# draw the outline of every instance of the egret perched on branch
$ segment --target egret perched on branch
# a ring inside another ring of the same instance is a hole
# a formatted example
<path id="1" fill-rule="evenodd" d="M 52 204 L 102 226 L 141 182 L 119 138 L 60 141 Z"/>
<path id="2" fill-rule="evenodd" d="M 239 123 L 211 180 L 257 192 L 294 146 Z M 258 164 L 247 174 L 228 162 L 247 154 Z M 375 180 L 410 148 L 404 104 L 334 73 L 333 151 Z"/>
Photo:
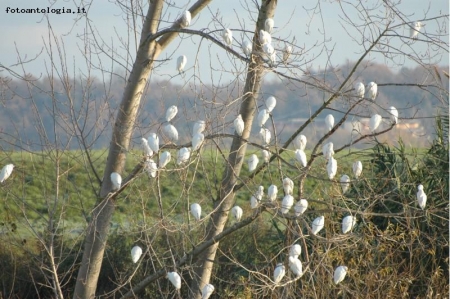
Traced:
<path id="1" fill-rule="evenodd" d="M 370 82 L 367 87 L 367 92 L 368 96 L 367 97 L 371 99 L 373 102 L 376 99 L 377 95 L 377 84 L 374 82 Z"/>
<path id="2" fill-rule="evenodd" d="M 282 214 L 287 214 L 293 205 L 294 203 L 294 199 L 292 195 L 288 194 L 286 195 L 285 195 L 282 201 L 281 205 L 281 209 L 280 209 Z"/>
<path id="3" fill-rule="evenodd" d="M 148 143 L 148 140 L 144 138 L 141 138 L 141 145 L 145 156 L 147 157 L 151 157 L 153 154 L 153 152 Z"/>
<path id="4" fill-rule="evenodd" d="M 278 190 L 277 186 L 272 184 L 268 189 L 268 192 L 267 196 L 269 201 L 274 202 L 272 201 L 276 200 L 277 195 L 278 191 Z"/>
<path id="5" fill-rule="evenodd" d="M 258 207 L 260 202 L 262 199 L 264 194 L 263 189 L 264 191 L 264 187 L 259 185 L 258 190 L 255 194 L 251 196 L 250 202 L 251 204 L 251 208 L 254 209 Z"/>
<path id="6" fill-rule="evenodd" d="M 364 84 L 361 82 L 357 82 L 354 87 L 356 96 L 360 98 L 361 99 L 363 99 L 364 98 L 365 90 Z"/>
<path id="7" fill-rule="evenodd" d="M 116 172 L 113 172 L 110 174 L 110 178 L 112 183 L 112 190 L 115 191 L 121 188 L 122 178 L 120 174 Z"/>
<path id="8" fill-rule="evenodd" d="M 264 52 L 267 56 L 270 60 L 271 58 L 271 56 L 275 51 L 274 47 L 269 43 L 267 43 L 263 45 L 262 48 Z"/>
<path id="9" fill-rule="evenodd" d="M 270 154 L 268 150 L 262 150 L 262 155 L 264 162 L 268 163 L 270 159 Z"/>
<path id="10" fill-rule="evenodd" d="M 303 167 L 306 167 L 307 165 L 307 159 L 306 155 L 304 151 L 300 149 L 297 149 L 295 152 L 295 156 L 298 161 L 300 162 Z"/>
<path id="11" fill-rule="evenodd" d="M 327 170 L 329 179 L 332 180 L 335 176 L 337 172 L 337 161 L 332 156 L 328 161 L 327 166 Z"/>
<path id="12" fill-rule="evenodd" d="M 298 278 L 302 276 L 303 274 L 301 261 L 297 258 L 292 256 L 289 256 L 289 266 L 294 275 Z"/>
<path id="13" fill-rule="evenodd" d="M 286 195 L 288 194 L 292 194 L 293 192 L 294 184 L 292 180 L 289 178 L 287 177 L 283 179 L 283 188 Z"/>
<path id="14" fill-rule="evenodd" d="M 293 50 L 292 46 L 291 46 L 287 44 L 286 44 L 283 51 L 283 61 L 286 63 L 293 51 Z"/>
<path id="15" fill-rule="evenodd" d="M 413 39 L 417 39 L 418 34 L 420 30 L 425 24 L 421 22 L 412 22 L 410 25 L 410 37 Z"/>
<path id="16" fill-rule="evenodd" d="M 271 132 L 266 128 L 261 128 L 260 131 L 260 135 L 262 139 L 263 144 L 266 145 L 270 144 L 271 138 Z"/>
<path id="17" fill-rule="evenodd" d="M 274 26 L 274 20 L 271 18 L 267 18 L 265 21 L 265 31 L 271 34 L 273 30 Z"/>
<path id="18" fill-rule="evenodd" d="M 267 31 L 261 30 L 260 29 L 259 40 L 261 45 L 267 44 L 271 44 L 271 35 Z"/>
<path id="19" fill-rule="evenodd" d="M 274 276 L 273 276 L 275 284 L 278 284 L 282 279 L 285 275 L 285 267 L 282 263 L 278 263 L 274 271 Z"/>
<path id="20" fill-rule="evenodd" d="M 369 128 L 371 132 L 375 132 L 375 131 L 379 126 L 381 124 L 382 118 L 379 114 L 374 114 L 371 118 L 369 122 Z"/>
<path id="21" fill-rule="evenodd" d="M 315 218 L 312 223 L 311 228 L 312 234 L 315 235 L 321 230 L 323 229 L 324 225 L 324 216 L 320 216 L 316 218 Z"/>
<path id="22" fill-rule="evenodd" d="M 324 144 L 322 149 L 323 155 L 326 160 L 329 160 L 334 154 L 334 146 L 332 142 L 327 142 L 329 143 Z"/>
<path id="23" fill-rule="evenodd" d="M 186 28 L 184 27 L 189 27 L 189 26 L 191 22 L 191 13 L 189 11 L 185 11 L 181 18 L 181 19 L 180 23 L 181 27 Z"/>
<path id="24" fill-rule="evenodd" d="M 166 276 L 176 289 L 179 290 L 181 287 L 181 278 L 177 272 L 168 272 Z"/>
<path id="25" fill-rule="evenodd" d="M 211 284 L 206 284 L 202 289 L 201 294 L 202 292 L 202 299 L 208 299 L 214 291 L 215 289 L 213 285 Z"/>
<path id="26" fill-rule="evenodd" d="M 334 121 L 335 121 L 333 116 L 332 114 L 328 114 L 325 118 L 325 122 L 327 130 L 330 131 L 332 130 L 330 129 L 332 129 L 334 125 Z"/>
<path id="27" fill-rule="evenodd" d="M 145 162 L 145 168 L 144 168 L 147 173 L 148 173 L 149 177 L 156 177 L 157 169 L 157 164 L 153 161 L 155 160 L 150 159 L 146 161 Z"/>
<path id="28" fill-rule="evenodd" d="M 268 119 L 269 119 L 270 115 L 267 109 L 261 109 L 257 117 L 258 125 L 261 127 L 265 124 Z"/>
<path id="29" fill-rule="evenodd" d="M 295 205 L 294 207 L 295 215 L 296 216 L 298 217 L 299 215 L 303 214 L 306 210 L 308 206 L 308 201 L 305 199 L 300 199 Z"/>
<path id="30" fill-rule="evenodd" d="M 159 138 L 157 134 L 155 133 L 150 133 L 149 137 L 148 138 L 148 144 L 152 150 L 156 153 L 158 153 L 159 149 Z"/>
<path id="31" fill-rule="evenodd" d="M 177 62 L 177 66 L 176 68 L 180 74 L 181 73 L 184 72 L 184 68 L 186 65 L 187 61 L 187 57 L 184 55 L 182 55 L 178 57 Z"/>
<path id="32" fill-rule="evenodd" d="M 243 214 L 243 209 L 238 206 L 234 206 L 231 210 L 231 212 L 233 216 L 236 220 L 238 223 L 241 219 Z"/>
<path id="33" fill-rule="evenodd" d="M 397 124 L 398 122 L 398 113 L 397 109 L 393 106 L 392 106 L 387 109 L 389 110 L 387 110 L 390 115 L 390 119 L 393 124 Z"/>
<path id="34" fill-rule="evenodd" d="M 363 168 L 362 163 L 361 161 L 357 161 L 355 162 L 354 162 L 352 167 L 353 173 L 355 177 L 355 178 L 359 178 L 360 174 L 361 176 L 362 170 Z"/>
<path id="35" fill-rule="evenodd" d="M 250 56 L 252 52 L 252 42 L 248 40 L 244 40 L 241 45 L 241 47 L 243 51 L 246 56 Z"/>
<path id="36" fill-rule="evenodd" d="M 350 177 L 347 175 L 345 174 L 341 176 L 340 181 L 341 186 L 343 194 L 344 193 L 346 193 L 350 186 Z"/>
<path id="37" fill-rule="evenodd" d="M 297 257 L 301 254 L 301 250 L 302 250 L 300 245 L 298 244 L 294 244 L 292 245 L 291 245 L 290 249 L 289 256 L 291 256 L 295 258 L 299 258 Z"/>
<path id="38" fill-rule="evenodd" d="M 269 97 L 265 100 L 265 105 L 267 109 L 268 112 L 271 113 L 275 107 L 277 102 L 275 97 L 271 96 Z"/>
<path id="39" fill-rule="evenodd" d="M 304 150 L 306 146 L 307 140 L 307 139 L 305 135 L 298 135 L 294 140 L 293 142 L 296 149 Z"/>
<path id="40" fill-rule="evenodd" d="M 161 155 L 159 161 L 159 168 L 163 168 L 169 163 L 171 159 L 171 155 L 170 152 L 166 151 L 164 151 Z"/>
<path id="41" fill-rule="evenodd" d="M 0 173 L 0 183 L 3 183 L 12 173 L 14 166 L 13 164 L 6 164 L 2 169 Z"/>
<path id="42" fill-rule="evenodd" d="M 193 135 L 192 140 L 192 150 L 194 151 L 199 150 L 204 141 L 204 134 L 202 133 L 197 133 Z"/>
<path id="43" fill-rule="evenodd" d="M 189 160 L 191 152 L 190 148 L 183 147 L 178 151 L 177 160 L 177 165 L 180 165 L 185 163 Z"/>
<path id="44" fill-rule="evenodd" d="M 142 252 L 142 248 L 138 246 L 134 246 L 131 251 L 132 262 L 135 263 L 138 261 L 141 256 L 143 251 Z"/>
<path id="45" fill-rule="evenodd" d="M 339 266 L 335 269 L 334 274 L 334 282 L 335 284 L 339 284 L 345 277 L 347 273 L 348 268 L 345 266 Z"/>
<path id="46" fill-rule="evenodd" d="M 165 135 L 171 142 L 176 143 L 178 140 L 178 133 L 177 129 L 172 125 L 173 124 L 167 123 L 162 128 Z"/>
<path id="47" fill-rule="evenodd" d="M 197 203 L 192 203 L 190 207 L 190 211 L 194 218 L 198 221 L 200 220 L 201 216 L 201 206 Z"/>
<path id="48" fill-rule="evenodd" d="M 234 121 L 234 125 L 236 133 L 240 136 L 242 136 L 244 128 L 244 122 L 241 115 L 240 113 Z"/>
<path id="49" fill-rule="evenodd" d="M 251 172 L 255 170 L 259 162 L 259 161 L 258 157 L 254 154 L 251 154 L 247 161 L 249 170 L 249 172 Z"/>
<path id="50" fill-rule="evenodd" d="M 227 28 L 222 31 L 222 37 L 225 43 L 229 46 L 231 46 L 233 40 L 232 35 L 232 31 L 229 29 Z"/>
<path id="51" fill-rule="evenodd" d="M 426 194 L 423 190 L 423 185 L 419 184 L 421 185 L 418 185 L 417 200 L 419 207 L 423 210 L 425 208 L 427 199 L 427 195 Z"/>
<path id="52" fill-rule="evenodd" d="M 169 107 L 166 111 L 165 117 L 167 122 L 171 121 L 176 115 L 178 111 L 177 106 L 173 105 Z"/>
<path id="53" fill-rule="evenodd" d="M 352 230 L 356 223 L 356 217 L 351 215 L 347 215 L 349 216 L 344 217 L 342 221 L 342 233 L 345 234 L 350 231 Z"/>
<path id="54" fill-rule="evenodd" d="M 205 121 L 203 120 L 199 120 L 195 122 L 193 127 L 193 131 L 192 135 L 194 135 L 198 133 L 202 133 L 205 130 L 206 126 Z"/>

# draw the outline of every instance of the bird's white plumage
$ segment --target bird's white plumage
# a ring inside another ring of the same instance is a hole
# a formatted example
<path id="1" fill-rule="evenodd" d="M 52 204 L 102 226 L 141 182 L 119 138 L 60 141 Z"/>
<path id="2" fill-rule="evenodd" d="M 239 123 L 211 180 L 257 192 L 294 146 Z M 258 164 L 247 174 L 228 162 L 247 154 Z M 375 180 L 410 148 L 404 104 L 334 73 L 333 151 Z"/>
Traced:
<path id="1" fill-rule="evenodd" d="M 171 142 L 176 143 L 178 140 L 178 132 L 176 128 L 171 124 L 170 123 L 166 123 L 162 128 L 164 134 Z"/>
<path id="2" fill-rule="evenodd" d="M 294 244 L 290 246 L 289 256 L 291 256 L 295 258 L 298 258 L 301 253 L 302 250 L 300 245 L 298 244 Z"/>
<path id="3" fill-rule="evenodd" d="M 322 150 L 323 155 L 326 160 L 329 160 L 332 156 L 333 158 L 334 152 L 334 147 L 333 142 L 329 142 L 323 145 Z"/>
<path id="4" fill-rule="evenodd" d="M 185 11 L 182 16 L 181 19 L 180 25 L 184 28 L 189 26 L 191 22 L 191 13 L 189 11 Z"/>
<path id="5" fill-rule="evenodd" d="M 266 145 L 270 144 L 271 138 L 271 131 L 266 128 L 261 128 L 260 131 L 260 136 L 264 145 Z"/>
<path id="6" fill-rule="evenodd" d="M 132 262 L 135 263 L 138 261 L 141 256 L 143 252 L 141 247 L 137 246 L 134 246 L 131 250 L 131 252 Z"/>
<path id="7" fill-rule="evenodd" d="M 270 154 L 268 150 L 263 150 L 261 151 L 262 153 L 263 161 L 267 163 L 268 161 L 269 163 L 270 158 Z"/>
<path id="8" fill-rule="evenodd" d="M 365 91 L 365 87 L 363 83 L 361 82 L 357 82 L 354 87 L 356 96 L 362 99 L 363 98 L 364 98 Z"/>
<path id="9" fill-rule="evenodd" d="M 232 31 L 229 29 L 227 28 L 222 31 L 222 37 L 225 43 L 229 46 L 231 46 L 233 40 L 232 35 Z"/>
<path id="10" fill-rule="evenodd" d="M 267 110 L 269 113 L 272 112 L 275 107 L 277 102 L 275 97 L 273 96 L 268 97 L 265 101 L 265 105 L 267 109 Z"/>
<path id="11" fill-rule="evenodd" d="M 299 202 L 298 200 L 294 206 L 295 216 L 298 216 L 304 213 L 308 207 L 308 201 L 305 199 L 300 199 Z"/>
<path id="12" fill-rule="evenodd" d="M 201 216 L 201 206 L 197 203 L 192 203 L 190 207 L 190 211 L 193 216 L 197 221 L 200 220 Z"/>
<path id="13" fill-rule="evenodd" d="M 267 44 L 271 44 L 271 35 L 267 31 L 261 30 L 260 29 L 259 40 L 261 45 Z"/>
<path id="14" fill-rule="evenodd" d="M 267 56 L 270 60 L 271 58 L 271 56 L 275 51 L 274 47 L 269 43 L 267 43 L 263 45 L 262 48 L 264 52 Z"/>
<path id="15" fill-rule="evenodd" d="M 258 157 L 255 154 L 251 154 L 247 161 L 248 165 L 249 172 L 251 172 L 255 170 L 259 162 L 259 161 Z"/>
<path id="16" fill-rule="evenodd" d="M 201 294 L 202 292 L 202 299 L 208 299 L 214 291 L 215 289 L 213 285 L 211 284 L 206 284 L 202 289 Z"/>
<path id="17" fill-rule="evenodd" d="M 254 209 L 258 207 L 259 205 L 259 200 L 254 196 L 256 195 L 252 195 L 250 199 L 251 209 Z"/>
<path id="18" fill-rule="evenodd" d="M 188 161 L 190 157 L 191 151 L 189 148 L 183 147 L 178 151 L 177 160 L 177 165 L 180 165 L 185 163 L 188 162 Z"/>
<path id="19" fill-rule="evenodd" d="M 377 95 L 377 84 L 374 82 L 370 82 L 367 87 L 367 98 L 371 99 L 373 102 L 376 99 Z"/>
<path id="20" fill-rule="evenodd" d="M 350 177 L 347 175 L 345 174 L 341 176 L 340 181 L 341 186 L 343 194 L 344 193 L 346 193 L 350 186 Z"/>
<path id="21" fill-rule="evenodd" d="M 266 121 L 269 119 L 270 115 L 267 109 L 262 109 L 258 114 L 257 118 L 257 122 L 260 127 L 263 127 L 261 126 L 265 125 Z"/>
<path id="22" fill-rule="evenodd" d="M 292 180 L 289 178 L 287 177 L 283 179 L 283 188 L 286 195 L 288 194 L 292 194 L 293 192 L 294 184 Z"/>
<path id="23" fill-rule="evenodd" d="M 417 39 L 418 34 L 420 31 L 420 29 L 425 25 L 421 22 L 413 22 L 409 25 L 411 26 L 410 31 L 410 37 L 413 39 Z"/>
<path id="24" fill-rule="evenodd" d="M 390 116 L 390 119 L 392 123 L 397 124 L 398 122 L 398 110 L 393 106 L 392 106 L 387 109 L 389 110 L 387 110 Z"/>
<path id="25" fill-rule="evenodd" d="M 335 176 L 337 172 L 337 161 L 332 156 L 328 161 L 327 166 L 327 170 L 329 179 L 332 180 Z"/>
<path id="26" fill-rule="evenodd" d="M 293 256 L 289 256 L 289 266 L 293 274 L 298 278 L 302 276 L 303 274 L 301 261 L 297 258 Z"/>
<path id="27" fill-rule="evenodd" d="M 307 159 L 306 155 L 304 151 L 300 149 L 297 149 L 295 152 L 295 156 L 298 161 L 300 162 L 303 167 L 306 167 L 307 165 Z"/>
<path id="28" fill-rule="evenodd" d="M 236 220 L 237 221 L 239 222 L 242 217 L 243 213 L 242 207 L 241 209 L 239 206 L 234 206 L 231 210 L 231 212 L 233 216 Z"/>
<path id="29" fill-rule="evenodd" d="M 192 151 L 196 151 L 199 150 L 204 141 L 204 134 L 202 133 L 197 133 L 193 135 L 192 140 Z"/>
<path id="30" fill-rule="evenodd" d="M 159 149 L 159 138 L 157 134 L 155 133 L 150 133 L 150 134 L 148 138 L 148 144 L 152 150 L 153 152 L 158 153 Z"/>
<path id="31" fill-rule="evenodd" d="M 252 195 L 251 200 L 251 208 L 254 209 L 258 207 L 260 202 L 262 199 L 264 195 L 264 188 L 263 186 L 259 186 L 257 191 L 256 191 L 254 195 Z"/>
<path id="32" fill-rule="evenodd" d="M 339 266 L 335 269 L 334 273 L 333 278 L 335 284 L 339 284 L 345 277 L 347 273 L 348 269 L 346 266 Z"/>
<path id="33" fill-rule="evenodd" d="M 320 216 L 316 218 L 315 218 L 312 223 L 311 228 L 312 234 L 315 235 L 321 230 L 323 229 L 324 225 L 324 216 Z"/>
<path id="34" fill-rule="evenodd" d="M 145 170 L 149 176 L 150 177 L 156 177 L 157 169 L 157 164 L 153 161 L 155 160 L 150 159 L 145 162 Z"/>
<path id="35" fill-rule="evenodd" d="M 296 149 L 305 150 L 306 145 L 307 141 L 307 139 L 305 135 L 298 135 L 294 140 L 293 142 Z"/>
<path id="36" fill-rule="evenodd" d="M 325 122 L 326 128 L 329 132 L 333 127 L 334 125 L 334 118 L 332 114 L 328 114 L 325 118 Z"/>
<path id="37" fill-rule="evenodd" d="M 187 62 L 187 57 L 184 55 L 182 55 L 178 57 L 177 62 L 177 66 L 176 68 L 179 73 L 183 72 Z"/>
<path id="38" fill-rule="evenodd" d="M 153 155 L 153 152 L 148 143 L 148 140 L 144 138 L 141 138 L 141 146 L 145 156 L 150 157 Z"/>
<path id="39" fill-rule="evenodd" d="M 355 161 L 353 164 L 352 168 L 354 176 L 356 177 L 354 178 L 359 178 L 360 174 L 361 176 L 362 170 L 363 169 L 362 162 L 360 161 Z"/>
<path id="40" fill-rule="evenodd" d="M 181 288 L 181 278 L 177 272 L 168 272 L 166 276 L 173 285 L 177 290 Z"/>
<path id="41" fill-rule="evenodd" d="M 163 168 L 169 163 L 171 159 L 171 155 L 170 152 L 166 151 L 165 151 L 161 153 L 159 161 L 159 168 Z"/>
<path id="42" fill-rule="evenodd" d="M 199 120 L 195 122 L 193 126 L 193 131 L 192 135 L 194 135 L 198 133 L 202 133 L 205 130 L 206 126 L 205 121 L 203 120 Z"/>
<path id="43" fill-rule="evenodd" d="M 293 49 L 291 45 L 286 44 L 283 51 L 283 61 L 286 62 L 289 58 L 292 53 Z"/>
<path id="44" fill-rule="evenodd" d="M 112 183 L 113 191 L 120 189 L 122 181 L 122 178 L 120 174 L 116 172 L 112 172 L 110 175 L 111 183 Z"/>
<path id="45" fill-rule="evenodd" d="M 276 267 L 274 271 L 274 280 L 275 284 L 278 284 L 282 279 L 285 275 L 285 266 L 283 264 L 279 263 Z"/>
<path id="46" fill-rule="evenodd" d="M 283 199 L 281 204 L 281 208 L 280 210 L 282 214 L 284 214 L 288 213 L 291 208 L 292 207 L 294 203 L 294 199 L 292 195 L 288 194 L 286 195 L 285 195 Z"/>
<path id="47" fill-rule="evenodd" d="M 268 195 L 267 193 L 268 200 L 272 202 L 272 201 L 276 200 L 277 195 L 278 191 L 278 190 L 277 186 L 272 184 L 273 185 L 269 186 L 268 191 Z"/>
<path id="48" fill-rule="evenodd" d="M 265 20 L 265 31 L 271 34 L 273 30 L 274 26 L 274 20 L 271 18 L 269 18 Z"/>
<path id="49" fill-rule="evenodd" d="M 165 117 L 167 122 L 171 121 L 176 115 L 178 111 L 178 110 L 177 106 L 173 105 L 169 107 L 166 111 Z"/>
<path id="50" fill-rule="evenodd" d="M 371 118 L 369 122 L 369 128 L 371 132 L 374 132 L 379 126 L 381 124 L 382 118 L 379 114 L 374 114 Z"/>
<path id="51" fill-rule="evenodd" d="M 419 207 L 423 210 L 425 208 L 427 200 L 427 196 L 423 189 L 423 185 L 419 184 L 421 185 L 418 185 L 417 200 Z"/>
<path id="52" fill-rule="evenodd" d="M 351 231 L 354 226 L 355 226 L 356 222 L 356 217 L 351 215 L 347 215 L 349 216 L 344 217 L 342 221 L 342 233 L 345 234 L 350 231 Z"/>
<path id="53" fill-rule="evenodd" d="M 241 47 L 243 51 L 246 56 L 250 56 L 252 52 L 252 45 L 251 41 L 247 40 L 244 40 L 241 45 Z"/>
<path id="54" fill-rule="evenodd" d="M 10 175 L 11 175 L 14 168 L 14 165 L 12 164 L 6 164 L 2 169 L 0 173 L 0 183 L 2 183 L 7 179 L 8 179 Z"/>
<path id="55" fill-rule="evenodd" d="M 234 121 L 234 125 L 236 133 L 240 136 L 242 136 L 244 129 L 244 122 L 241 115 L 240 113 Z"/>

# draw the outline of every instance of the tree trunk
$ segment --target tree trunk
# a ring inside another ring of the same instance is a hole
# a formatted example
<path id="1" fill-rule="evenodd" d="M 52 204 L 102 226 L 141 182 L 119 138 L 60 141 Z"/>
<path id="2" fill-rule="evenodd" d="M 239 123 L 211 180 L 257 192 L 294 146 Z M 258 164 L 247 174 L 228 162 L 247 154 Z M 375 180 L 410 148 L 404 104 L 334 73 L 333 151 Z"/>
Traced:
<path id="1" fill-rule="evenodd" d="M 225 225 L 228 219 L 228 214 L 234 203 L 234 198 L 235 194 L 233 190 L 242 167 L 246 150 L 246 142 L 242 139 L 248 139 L 253 121 L 256 108 L 256 103 L 261 84 L 263 74 L 264 70 L 263 65 L 263 61 L 258 53 L 262 52 L 258 37 L 260 29 L 264 29 L 265 19 L 273 17 L 277 4 L 277 0 L 265 0 L 262 4 L 259 12 L 256 30 L 253 40 L 253 52 L 251 60 L 249 64 L 244 92 L 243 101 L 240 108 L 240 112 L 245 124 L 245 128 L 242 137 L 236 136 L 233 140 L 220 190 L 219 199 L 214 204 L 216 211 L 212 216 L 207 228 L 207 234 L 206 239 L 210 239 L 223 231 Z M 195 274 L 191 287 L 191 291 L 190 298 L 201 299 L 201 290 L 205 284 L 209 283 L 216 253 L 219 243 L 215 243 L 201 254 L 196 265 L 194 266 Z"/>

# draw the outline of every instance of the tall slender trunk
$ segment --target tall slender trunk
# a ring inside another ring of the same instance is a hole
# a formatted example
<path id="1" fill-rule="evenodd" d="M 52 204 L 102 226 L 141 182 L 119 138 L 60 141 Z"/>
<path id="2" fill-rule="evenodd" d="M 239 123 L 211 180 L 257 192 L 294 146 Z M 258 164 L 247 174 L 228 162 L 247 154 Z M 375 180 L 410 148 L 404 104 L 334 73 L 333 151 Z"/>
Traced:
<path id="1" fill-rule="evenodd" d="M 246 143 L 240 137 L 236 136 L 233 140 L 222 182 L 218 199 L 214 204 L 216 211 L 212 216 L 207 228 L 207 239 L 214 237 L 222 232 L 228 219 L 228 214 L 234 203 L 234 198 L 235 194 L 233 189 L 237 182 L 237 177 L 240 173 L 246 151 Z M 244 139 L 248 139 L 253 121 L 256 108 L 256 103 L 261 84 L 264 69 L 262 60 L 259 54 L 255 54 L 248 65 L 247 78 L 243 93 L 245 95 L 239 109 L 245 124 L 245 128 L 242 137 Z M 211 276 L 214 261 L 219 243 L 215 243 L 199 256 L 197 264 L 194 267 L 195 275 L 191 287 L 191 291 L 190 298 L 201 299 L 201 290 L 205 284 L 209 283 Z M 273 17 L 277 4 L 277 0 L 265 0 L 260 7 L 256 29 L 256 32 L 253 38 L 253 53 L 261 53 L 261 48 L 258 37 L 260 29 L 264 29 L 265 19 Z"/>

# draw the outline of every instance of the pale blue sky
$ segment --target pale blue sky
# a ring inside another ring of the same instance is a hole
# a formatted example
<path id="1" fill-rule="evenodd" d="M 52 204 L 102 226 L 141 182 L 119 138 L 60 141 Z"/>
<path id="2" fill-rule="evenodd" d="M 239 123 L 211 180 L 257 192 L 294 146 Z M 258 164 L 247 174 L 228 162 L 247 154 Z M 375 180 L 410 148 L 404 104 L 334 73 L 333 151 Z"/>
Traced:
<path id="1" fill-rule="evenodd" d="M 298 46 L 308 48 L 324 40 L 322 25 L 324 23 L 328 54 L 332 49 L 331 60 L 334 66 L 357 59 L 364 49 L 357 42 L 362 38 L 354 31 L 349 32 L 356 40 L 352 40 L 343 28 L 344 23 L 340 18 L 343 14 L 338 1 L 304 1 L 284 0 L 279 2 L 274 20 L 276 28 L 272 36 L 290 40 L 294 37 Z M 36 76 L 45 75 L 50 59 L 45 49 L 43 40 L 48 40 L 48 25 L 42 14 L 12 14 L 5 11 L 7 7 L 16 8 L 50 7 L 55 8 L 77 8 L 79 1 L 19 0 L 0 0 L 0 26 L 2 33 L 2 41 L 0 45 L 0 63 L 20 73 L 23 69 L 16 65 L 19 53 L 23 60 L 35 59 L 25 66 L 26 72 Z M 197 56 L 197 73 L 203 81 L 229 80 L 242 70 L 242 64 L 234 59 L 227 56 L 221 49 L 207 41 L 183 36 L 183 40 L 179 38 L 162 54 L 161 59 L 168 59 L 154 74 L 161 79 L 184 80 L 175 72 L 175 62 L 177 57 L 183 54 L 188 57 L 187 76 L 194 74 L 194 62 Z M 85 73 L 87 69 L 85 60 L 79 51 L 85 48 L 81 37 L 88 23 L 83 19 L 75 22 L 76 15 L 52 14 L 48 16 L 53 30 L 64 42 L 67 62 L 71 74 Z M 120 55 L 127 56 L 116 34 L 127 41 L 126 21 L 118 6 L 106 0 L 94 0 L 88 8 L 88 16 L 104 42 L 117 49 Z M 221 22 L 231 29 L 239 29 L 242 25 L 248 30 L 254 30 L 254 24 L 250 17 L 255 17 L 255 8 L 251 7 L 252 13 L 247 12 L 242 6 L 243 0 L 220 1 L 216 0 L 192 22 L 190 29 L 221 29 L 220 24 L 212 22 L 214 16 L 218 15 Z M 409 0 L 403 2 L 399 7 L 409 20 L 420 20 L 449 14 L 449 0 Z M 324 68 L 327 63 L 327 53 L 316 49 L 302 56 L 307 59 L 318 56 L 315 61 L 303 67 Z M 176 16 L 196 1 L 175 1 L 180 8 L 170 8 L 163 17 L 169 21 L 175 20 Z M 105 55 L 93 56 L 93 62 L 98 64 L 98 57 L 105 68 L 112 68 L 116 71 L 124 71 L 119 64 L 111 64 L 111 60 Z M 424 43 L 416 42 L 411 46 L 402 50 L 426 54 L 434 49 L 426 48 Z M 441 65 L 448 65 L 448 54 L 442 51 L 429 62 L 434 63 L 439 60 Z M 439 24 L 435 21 L 426 21 L 425 32 L 435 34 Z M 234 31 L 234 48 L 241 53 L 238 43 L 242 38 L 242 33 Z M 345 12 L 360 24 L 354 8 L 346 7 Z M 227 72 L 210 72 L 211 66 L 221 69 L 218 63 L 219 59 L 225 66 Z M 319 2 L 323 18 L 319 14 L 313 15 L 311 10 L 308 14 L 307 9 L 311 9 Z M 392 64 L 376 54 L 371 54 L 369 58 L 376 62 Z M 382 1 L 369 0 L 361 2 L 367 9 Z M 409 28 L 403 26 L 396 32 L 408 36 Z M 370 14 L 383 16 L 383 10 L 379 7 Z M 397 61 L 407 66 L 415 66 L 414 61 Z M 446 24 L 445 40 L 448 44 L 448 24 Z M 282 48 L 284 43 L 275 43 L 275 48 Z M 392 42 L 399 47 L 400 39 Z M 94 70 L 92 74 L 99 76 L 100 72 Z M 6 72 L 0 72 L 0 76 L 6 76 Z M 253 1 L 248 1 L 249 5 L 253 5 Z"/>

